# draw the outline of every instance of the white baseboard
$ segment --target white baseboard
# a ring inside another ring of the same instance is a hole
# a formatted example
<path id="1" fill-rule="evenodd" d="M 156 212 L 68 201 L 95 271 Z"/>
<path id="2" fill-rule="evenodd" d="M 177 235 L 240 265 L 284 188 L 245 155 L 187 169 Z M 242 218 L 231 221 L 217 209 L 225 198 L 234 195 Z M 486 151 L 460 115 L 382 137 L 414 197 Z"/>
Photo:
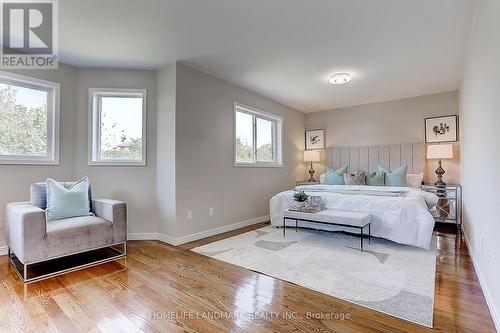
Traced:
<path id="1" fill-rule="evenodd" d="M 466 232 L 464 228 L 463 229 L 464 238 L 474 267 L 474 268 L 484 295 L 497 332 L 500 332 L 500 315 L 496 308 L 494 303 L 490 292 L 487 285 L 486 286 L 486 281 L 482 272 L 480 268 L 471 243 L 470 242 Z"/>
<path id="2" fill-rule="evenodd" d="M 158 240 L 162 241 L 175 246 L 190 242 L 215 235 L 234 230 L 255 224 L 265 222 L 270 219 L 269 215 L 257 218 L 239 222 L 199 232 L 179 237 L 173 237 L 166 235 L 162 234 L 158 234 Z"/>
<path id="3" fill-rule="evenodd" d="M 179 237 L 174 237 L 167 235 L 159 233 L 128 233 L 128 240 L 158 240 L 166 243 L 175 246 L 190 242 L 222 233 L 245 227 L 251 225 L 268 221 L 270 219 L 269 215 L 257 218 L 239 222 L 232 224 L 187 235 Z"/>
<path id="4" fill-rule="evenodd" d="M 127 239 L 130 240 L 157 240 L 158 238 L 158 234 L 156 233 L 128 233 L 127 235 Z"/>
<path id="5" fill-rule="evenodd" d="M 203 231 L 179 237 L 174 237 L 159 233 L 127 233 L 127 240 L 158 240 L 175 246 L 212 236 L 241 228 L 255 224 L 265 222 L 269 220 L 270 216 L 268 215 L 257 218 L 239 222 Z M 4 246 L 0 248 L 0 255 L 6 255 L 8 252 L 8 247 Z"/>

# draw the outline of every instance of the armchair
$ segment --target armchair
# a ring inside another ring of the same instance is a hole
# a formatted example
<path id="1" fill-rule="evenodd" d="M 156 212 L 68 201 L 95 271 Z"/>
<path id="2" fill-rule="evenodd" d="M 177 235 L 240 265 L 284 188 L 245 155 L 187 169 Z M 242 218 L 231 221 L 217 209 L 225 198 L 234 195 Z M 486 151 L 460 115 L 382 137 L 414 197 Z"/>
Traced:
<path id="1" fill-rule="evenodd" d="M 31 282 L 73 270 L 78 269 L 124 257 L 126 253 L 127 221 L 126 204 L 120 201 L 105 199 L 91 200 L 91 190 L 89 185 L 89 198 L 92 214 L 53 221 L 46 221 L 46 187 L 45 183 L 36 183 L 31 185 L 30 194 L 30 202 L 23 202 L 9 203 L 6 208 L 5 226 L 9 251 L 9 258 L 25 283 Z M 82 263 L 78 261 L 77 267 L 69 267 L 59 264 L 53 265 L 63 269 L 43 271 L 42 275 L 36 274 L 40 269 L 35 269 L 36 272 L 30 272 L 29 268 L 47 261 L 104 248 L 110 248 L 112 255 L 103 258 L 94 256 L 94 261 Z M 67 188 L 72 186 L 73 182 L 62 183 Z M 123 245 L 123 250 L 116 249 L 116 245 Z"/>

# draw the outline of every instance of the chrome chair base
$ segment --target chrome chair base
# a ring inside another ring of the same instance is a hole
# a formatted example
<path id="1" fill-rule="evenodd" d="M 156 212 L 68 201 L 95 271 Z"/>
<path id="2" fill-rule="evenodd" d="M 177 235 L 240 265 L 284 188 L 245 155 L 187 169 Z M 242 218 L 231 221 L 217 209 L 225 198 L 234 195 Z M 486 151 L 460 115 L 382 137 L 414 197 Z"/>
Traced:
<path id="1" fill-rule="evenodd" d="M 122 242 L 91 250 L 87 250 L 82 252 L 50 259 L 33 263 L 23 264 L 8 248 L 8 257 L 10 262 L 15 269 L 22 281 L 27 284 L 46 279 L 74 271 L 98 265 L 104 263 L 117 260 L 126 257 L 126 242 Z M 70 262 L 72 261 L 77 263 L 73 266 Z"/>

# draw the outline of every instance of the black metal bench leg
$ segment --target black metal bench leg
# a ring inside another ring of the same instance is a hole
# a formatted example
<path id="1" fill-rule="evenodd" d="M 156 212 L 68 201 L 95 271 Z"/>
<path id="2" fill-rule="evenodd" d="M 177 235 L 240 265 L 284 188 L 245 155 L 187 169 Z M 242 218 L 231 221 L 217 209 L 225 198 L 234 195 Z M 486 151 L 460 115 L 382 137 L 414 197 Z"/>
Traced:
<path id="1" fill-rule="evenodd" d="M 283 218 L 283 237 L 285 237 L 285 233 L 286 225 L 285 220 L 286 222 L 286 218 Z"/>
<path id="2" fill-rule="evenodd" d="M 371 244 L 371 224 L 372 223 L 368 224 L 369 230 L 369 244 Z"/>
<path id="3" fill-rule="evenodd" d="M 361 232 L 361 240 L 360 238 L 361 244 L 361 249 L 362 253 L 364 251 L 363 248 L 363 228 L 360 228 Z"/>
<path id="4" fill-rule="evenodd" d="M 295 223 L 296 221 L 296 226 L 295 231 L 298 232 L 298 221 L 296 218 Z"/>

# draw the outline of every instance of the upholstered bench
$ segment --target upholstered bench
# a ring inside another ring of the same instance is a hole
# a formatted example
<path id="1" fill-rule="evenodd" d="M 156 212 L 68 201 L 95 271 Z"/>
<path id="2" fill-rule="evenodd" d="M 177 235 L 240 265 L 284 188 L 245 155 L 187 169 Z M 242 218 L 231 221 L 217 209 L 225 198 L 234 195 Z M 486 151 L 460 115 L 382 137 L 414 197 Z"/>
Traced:
<path id="1" fill-rule="evenodd" d="M 363 251 L 363 241 L 364 235 L 363 231 L 366 226 L 368 226 L 368 232 L 369 242 L 371 242 L 371 215 L 360 212 L 351 212 L 328 209 L 315 213 L 310 213 L 288 210 L 285 211 L 283 216 L 283 235 L 285 238 L 286 220 L 295 220 L 296 223 L 295 228 L 297 232 L 298 226 L 298 221 L 302 221 L 316 223 L 337 225 L 338 226 L 356 228 L 360 230 L 361 240 L 361 251 Z"/>

